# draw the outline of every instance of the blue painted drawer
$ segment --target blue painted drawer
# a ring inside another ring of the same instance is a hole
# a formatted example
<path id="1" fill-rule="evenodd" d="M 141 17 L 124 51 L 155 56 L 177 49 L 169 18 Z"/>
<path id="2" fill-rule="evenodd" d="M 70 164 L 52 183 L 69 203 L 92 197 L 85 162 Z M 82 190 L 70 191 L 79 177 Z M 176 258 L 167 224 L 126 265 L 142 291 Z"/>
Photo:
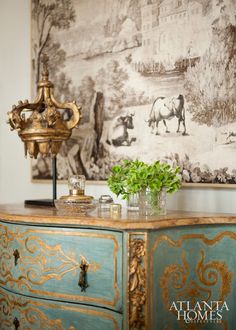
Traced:
<path id="1" fill-rule="evenodd" d="M 96 307 L 87 307 L 76 304 L 52 302 L 30 298 L 8 292 L 0 287 L 0 330 L 9 330 L 15 329 L 18 322 L 18 330 L 24 330 L 28 329 L 33 330 L 79 330 L 117 330 L 122 329 L 122 317 L 119 313 Z"/>
<path id="2" fill-rule="evenodd" d="M 0 256 L 0 285 L 10 290 L 32 296 L 44 297 L 50 299 L 84 303 L 107 307 L 118 311 L 122 309 L 122 233 L 101 230 L 97 231 L 95 230 L 43 227 L 39 227 L 8 224 L 2 223 L 0 230 L 0 248 L 2 252 Z M 87 281 L 89 285 L 85 291 L 82 291 L 78 284 L 80 276 L 80 267 L 82 259 L 89 263 L 87 274 Z M 16 264 L 13 252 L 17 249 L 20 256 Z"/>

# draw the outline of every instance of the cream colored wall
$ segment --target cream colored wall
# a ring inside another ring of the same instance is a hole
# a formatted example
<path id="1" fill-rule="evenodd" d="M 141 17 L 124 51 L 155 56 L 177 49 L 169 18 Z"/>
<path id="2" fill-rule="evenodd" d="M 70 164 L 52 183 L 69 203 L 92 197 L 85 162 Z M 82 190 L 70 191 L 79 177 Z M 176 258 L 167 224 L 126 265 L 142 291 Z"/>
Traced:
<path id="1" fill-rule="evenodd" d="M 23 145 L 15 131 L 11 132 L 6 122 L 7 116 L 7 111 L 11 110 L 11 106 L 19 100 L 30 99 L 30 0 L 0 0 L 0 203 L 21 202 L 25 199 L 34 198 L 51 198 L 51 184 L 35 184 L 31 183 L 30 172 L 30 159 L 25 159 Z M 183 210 L 199 211 L 236 212 L 236 189 L 200 188 L 184 188 L 174 195 L 168 198 L 168 202 L 169 208 Z M 105 184 L 100 185 L 87 185 L 86 193 L 96 197 L 109 191 Z M 58 184 L 58 196 L 67 193 L 67 186 L 64 184 Z"/>

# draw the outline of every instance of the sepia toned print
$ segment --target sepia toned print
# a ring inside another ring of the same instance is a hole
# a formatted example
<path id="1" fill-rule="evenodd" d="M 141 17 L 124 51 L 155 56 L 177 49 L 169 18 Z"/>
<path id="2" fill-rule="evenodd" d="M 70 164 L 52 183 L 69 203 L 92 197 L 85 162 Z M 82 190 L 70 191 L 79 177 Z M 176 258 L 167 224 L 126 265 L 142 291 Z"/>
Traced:
<path id="1" fill-rule="evenodd" d="M 118 163 L 123 159 L 139 159 L 149 163 L 159 159 L 181 167 L 183 182 L 187 183 L 218 184 L 236 184 L 236 167 L 234 158 L 236 147 L 236 42 L 236 0 L 228 0 L 69 0 L 62 1 L 50 0 L 32 0 L 32 75 L 34 90 L 40 75 L 40 55 L 46 52 L 50 59 L 50 78 L 54 83 L 54 93 L 62 99 L 73 99 L 82 106 L 82 117 L 79 127 L 73 130 L 72 138 L 64 143 L 57 157 L 59 179 L 67 179 L 68 175 L 80 173 L 85 175 L 88 180 L 106 180 L 113 165 Z M 50 159 L 40 158 L 33 162 L 33 179 L 46 179 L 50 177 Z"/>

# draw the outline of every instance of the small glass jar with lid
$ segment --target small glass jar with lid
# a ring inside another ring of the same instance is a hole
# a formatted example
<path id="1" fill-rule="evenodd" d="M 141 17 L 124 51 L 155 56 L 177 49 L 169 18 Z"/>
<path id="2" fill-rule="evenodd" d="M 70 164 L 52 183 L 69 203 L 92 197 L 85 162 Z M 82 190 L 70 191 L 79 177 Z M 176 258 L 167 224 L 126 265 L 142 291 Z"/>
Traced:
<path id="1" fill-rule="evenodd" d="M 85 189 L 85 184 L 86 180 L 84 175 L 70 175 L 68 179 L 68 186 L 70 195 L 84 195 Z"/>
<path id="2" fill-rule="evenodd" d="M 101 195 L 99 199 L 99 210 L 102 211 L 110 211 L 110 207 L 113 202 L 113 200 L 111 196 L 109 195 Z"/>

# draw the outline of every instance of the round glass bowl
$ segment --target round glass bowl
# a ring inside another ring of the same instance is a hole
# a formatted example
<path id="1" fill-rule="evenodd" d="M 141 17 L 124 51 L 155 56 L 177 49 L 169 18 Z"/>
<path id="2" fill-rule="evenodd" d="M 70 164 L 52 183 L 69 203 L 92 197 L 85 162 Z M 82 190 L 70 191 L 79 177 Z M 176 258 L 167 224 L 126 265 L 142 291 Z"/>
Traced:
<path id="1" fill-rule="evenodd" d="M 81 215 L 85 215 L 93 211 L 97 208 L 97 204 L 98 205 L 96 200 L 93 200 L 89 202 L 80 202 L 71 200 L 67 200 L 59 199 L 54 201 L 55 206 L 58 211 L 62 214 L 66 215 L 67 214 Z"/>

